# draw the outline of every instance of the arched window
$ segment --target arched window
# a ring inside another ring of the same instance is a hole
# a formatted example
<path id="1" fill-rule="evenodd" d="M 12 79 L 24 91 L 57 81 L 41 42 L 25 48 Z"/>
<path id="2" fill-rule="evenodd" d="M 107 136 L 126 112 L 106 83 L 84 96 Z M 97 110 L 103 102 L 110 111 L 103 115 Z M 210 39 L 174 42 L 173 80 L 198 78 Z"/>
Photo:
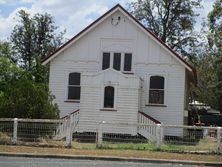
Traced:
<path id="1" fill-rule="evenodd" d="M 80 73 L 71 73 L 69 74 L 68 87 L 68 99 L 71 100 L 80 100 L 80 94 L 81 90 L 80 83 L 81 76 Z"/>
<path id="2" fill-rule="evenodd" d="M 150 79 L 149 97 L 149 103 L 152 104 L 164 104 L 164 77 L 160 76 L 151 76 Z"/>
<path id="3" fill-rule="evenodd" d="M 106 86 L 104 90 L 104 108 L 114 108 L 114 87 L 110 86 Z"/>

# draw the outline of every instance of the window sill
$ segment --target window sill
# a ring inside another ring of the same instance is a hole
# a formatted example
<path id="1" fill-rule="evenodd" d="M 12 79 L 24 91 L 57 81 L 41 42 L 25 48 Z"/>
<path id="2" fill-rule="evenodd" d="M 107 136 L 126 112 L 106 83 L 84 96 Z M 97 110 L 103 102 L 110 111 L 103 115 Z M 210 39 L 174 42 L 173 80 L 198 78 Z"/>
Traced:
<path id="1" fill-rule="evenodd" d="M 123 74 L 135 75 L 134 74 L 133 72 L 129 72 L 123 71 Z"/>
<path id="2" fill-rule="evenodd" d="M 80 100 L 66 100 L 63 102 L 70 103 L 80 103 Z"/>
<path id="3" fill-rule="evenodd" d="M 168 107 L 166 105 L 162 104 L 147 104 L 144 106 L 157 107 Z"/>
<path id="4" fill-rule="evenodd" d="M 103 108 L 105 109 L 100 109 L 100 111 L 108 111 L 117 112 L 117 110 L 113 109 L 109 109 Z"/>

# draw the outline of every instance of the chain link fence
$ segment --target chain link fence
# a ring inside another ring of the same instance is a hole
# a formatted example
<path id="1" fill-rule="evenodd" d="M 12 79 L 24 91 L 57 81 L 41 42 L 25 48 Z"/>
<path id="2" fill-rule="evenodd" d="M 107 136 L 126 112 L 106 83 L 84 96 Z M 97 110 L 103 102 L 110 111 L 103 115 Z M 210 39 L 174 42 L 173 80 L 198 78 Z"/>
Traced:
<path id="1" fill-rule="evenodd" d="M 145 150 L 159 150 L 177 152 L 203 152 L 220 153 L 222 152 L 221 147 L 222 131 L 221 127 L 184 126 L 153 124 L 123 124 L 103 122 L 97 123 L 97 132 L 81 132 L 73 131 L 73 126 L 78 127 L 78 124 L 73 124 L 72 121 L 68 121 L 68 118 L 64 120 L 51 120 L 29 119 L 18 119 L 0 119 L 0 145 L 7 144 L 43 146 L 58 147 L 62 147 L 66 146 L 81 149 L 93 149 L 97 148 L 108 149 L 122 149 Z M 66 129 L 64 129 L 64 124 L 66 124 Z M 125 133 L 118 133 L 122 131 Z"/>

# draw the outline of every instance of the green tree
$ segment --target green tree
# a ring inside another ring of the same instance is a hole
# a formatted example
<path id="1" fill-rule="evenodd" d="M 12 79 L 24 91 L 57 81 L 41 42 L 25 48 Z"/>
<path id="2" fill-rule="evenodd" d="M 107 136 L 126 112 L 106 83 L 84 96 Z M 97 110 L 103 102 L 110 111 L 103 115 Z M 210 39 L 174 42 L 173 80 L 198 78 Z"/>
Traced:
<path id="1" fill-rule="evenodd" d="M 204 26 L 209 28 L 205 31 L 205 37 L 209 40 L 205 44 L 203 48 L 203 51 L 199 53 L 199 58 L 198 56 L 196 67 L 197 67 L 198 77 L 198 83 L 196 91 L 197 96 L 199 101 L 204 102 L 208 104 L 212 107 L 221 111 L 222 111 L 222 105 L 221 101 L 222 97 L 222 0 L 216 0 L 213 6 L 213 8 L 211 12 L 209 12 L 208 17 L 208 24 L 204 24 L 206 25 Z"/>
<path id="2" fill-rule="evenodd" d="M 48 14 L 37 14 L 32 17 L 27 13 L 22 10 L 18 12 L 19 19 L 11 35 L 11 43 L 7 42 L 0 42 L 0 112 L 0 117 L 8 117 L 31 118 L 59 118 L 59 113 L 58 106 L 53 103 L 54 96 L 51 95 L 47 83 L 47 68 L 41 65 L 41 59 L 45 58 L 49 54 L 55 50 L 59 45 L 60 47 L 63 37 L 63 33 L 56 34 L 57 27 L 54 24 L 53 17 Z"/>
<path id="3" fill-rule="evenodd" d="M 54 51 L 58 47 L 62 44 L 64 32 L 56 33 L 58 27 L 55 25 L 53 17 L 47 13 L 43 14 L 35 14 L 32 18 L 28 13 L 21 9 L 18 13 L 19 18 L 18 23 L 14 28 L 11 37 L 12 47 L 15 52 L 14 58 L 18 61 L 18 65 L 27 71 L 31 71 L 36 82 L 45 82 L 47 79 L 47 69 L 41 65 L 41 60 Z"/>
<path id="4" fill-rule="evenodd" d="M 11 46 L 9 42 L 1 42 L 0 40 L 0 56 L 3 57 L 11 59 L 13 62 L 16 62 L 15 58 L 14 60 L 13 57 L 12 55 L 14 54 L 12 50 Z"/>
<path id="5" fill-rule="evenodd" d="M 221 104 L 222 96 L 222 0 L 216 0 L 213 6 L 213 10 L 208 14 L 209 27 L 210 33 L 208 36 L 210 46 L 214 52 L 214 72 L 216 76 L 215 83 L 214 81 L 215 89 L 214 95 L 216 98 L 216 108 L 217 108 L 222 111 L 222 102 Z"/>
<path id="6" fill-rule="evenodd" d="M 218 49 L 222 49 L 222 0 L 216 0 L 216 1 L 213 6 L 213 10 L 208 14 L 208 19 L 210 34 L 208 36 L 210 47 L 216 47 Z"/>
<path id="7" fill-rule="evenodd" d="M 138 0 L 135 2 L 131 2 L 130 7 L 131 13 L 149 29 L 155 34 L 164 42 L 165 42 L 173 49 L 179 53 L 189 56 L 189 49 L 195 44 L 197 36 L 194 32 L 195 17 L 199 15 L 193 10 L 202 6 L 200 4 L 201 0 Z"/>
<path id="8" fill-rule="evenodd" d="M 198 101 L 205 103 L 213 107 L 213 108 L 217 108 L 217 97 L 215 96 L 216 88 L 217 77 L 214 69 L 215 67 L 215 61 L 214 56 L 210 51 L 206 51 L 200 55 L 199 56 L 196 62 L 196 67 L 198 76 L 198 80 L 197 87 L 195 90 L 195 91 L 197 98 Z"/>
<path id="9" fill-rule="evenodd" d="M 13 62 L 6 58 L 0 56 L 0 113 L 0 117 L 7 117 L 30 118 L 59 118 L 59 113 L 58 106 L 52 102 L 54 97 L 50 93 L 47 84 L 43 83 L 36 83 L 29 79 L 32 74 L 16 66 Z"/>

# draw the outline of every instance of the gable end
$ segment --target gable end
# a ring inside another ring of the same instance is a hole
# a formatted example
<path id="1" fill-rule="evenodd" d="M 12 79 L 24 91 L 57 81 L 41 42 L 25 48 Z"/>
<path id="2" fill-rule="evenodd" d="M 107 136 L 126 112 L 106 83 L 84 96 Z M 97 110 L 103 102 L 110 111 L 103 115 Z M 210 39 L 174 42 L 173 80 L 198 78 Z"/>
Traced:
<path id="1" fill-rule="evenodd" d="M 74 43 L 83 36 L 87 33 L 92 29 L 102 22 L 108 17 L 116 11 L 119 10 L 124 14 L 127 16 L 129 16 L 129 19 L 135 24 L 144 32 L 150 37 L 157 42 L 167 51 L 178 61 L 189 71 L 195 74 L 195 69 L 188 63 L 179 55 L 172 49 L 159 38 L 152 32 L 149 30 L 141 23 L 127 11 L 120 5 L 118 4 L 115 6 L 88 26 L 72 38 L 67 42 L 52 53 L 44 59 L 42 60 L 42 64 L 45 65 L 49 63 L 52 60 L 64 50 Z"/>

